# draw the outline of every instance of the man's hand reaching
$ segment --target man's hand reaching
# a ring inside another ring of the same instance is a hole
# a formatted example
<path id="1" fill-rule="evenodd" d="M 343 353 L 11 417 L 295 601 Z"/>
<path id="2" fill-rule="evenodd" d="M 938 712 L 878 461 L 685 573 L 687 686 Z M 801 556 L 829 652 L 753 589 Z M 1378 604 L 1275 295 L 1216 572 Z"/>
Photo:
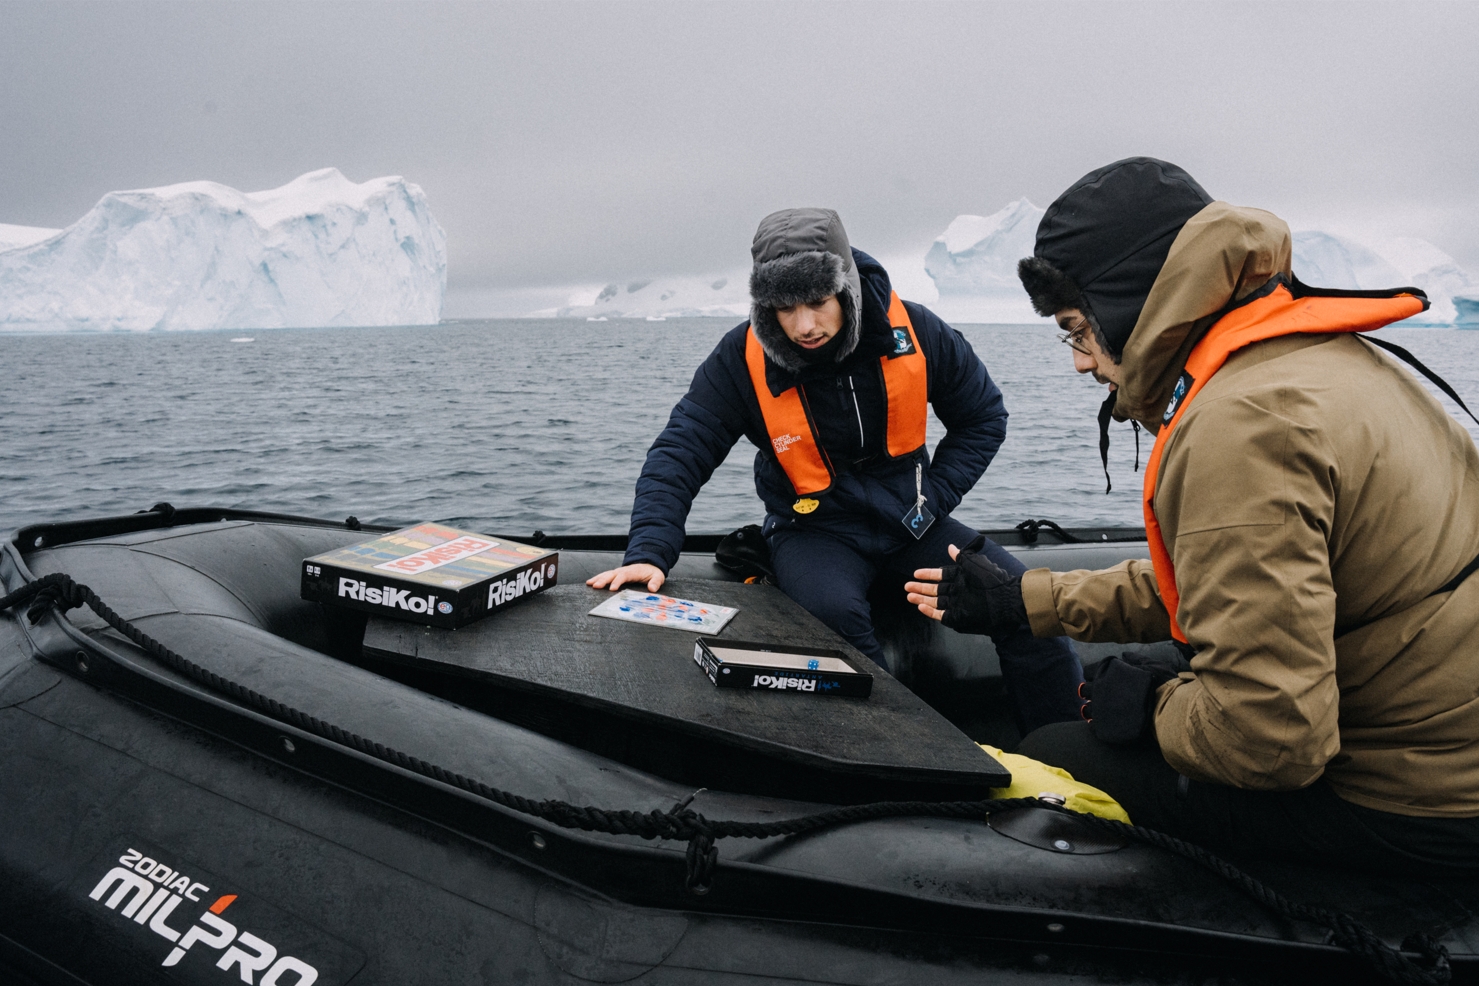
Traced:
<path id="1" fill-rule="evenodd" d="M 626 584 L 645 582 L 648 592 L 656 592 L 665 583 L 665 574 L 655 566 L 647 563 L 638 563 L 620 567 L 616 569 L 603 572 L 587 580 L 586 585 L 597 589 L 608 588 L 612 591 L 616 591 Z"/>
<path id="2" fill-rule="evenodd" d="M 1021 594 L 1021 580 L 974 551 L 962 552 L 952 544 L 948 551 L 957 564 L 941 569 L 922 569 L 915 572 L 916 581 L 905 584 L 908 600 L 916 605 L 923 614 L 961 632 L 996 636 L 1018 629 L 1026 623 L 1025 607 Z"/>

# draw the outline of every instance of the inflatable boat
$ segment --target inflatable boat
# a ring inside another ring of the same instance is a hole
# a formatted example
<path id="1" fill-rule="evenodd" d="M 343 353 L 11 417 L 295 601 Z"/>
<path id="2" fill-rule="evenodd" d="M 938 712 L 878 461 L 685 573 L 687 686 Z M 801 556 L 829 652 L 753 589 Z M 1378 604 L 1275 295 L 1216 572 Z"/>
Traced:
<path id="1" fill-rule="evenodd" d="M 227 509 L 159 506 L 139 514 L 23 527 L 0 550 L 0 979 L 8 983 L 334 985 L 344 984 L 1190 982 L 1479 982 L 1479 889 L 1467 881 L 1376 877 L 1278 862 L 1233 866 L 1156 833 L 1069 813 L 1053 798 L 996 798 L 1011 777 L 975 740 L 1010 746 L 1014 730 L 989 639 L 959 635 L 880 598 L 877 618 L 894 673 L 874 668 L 873 693 L 864 700 L 713 688 L 691 658 L 692 634 L 588 617 L 602 597 L 582 581 L 620 559 L 622 537 L 519 537 L 559 553 L 559 584 L 466 628 L 439 631 L 303 601 L 302 561 L 387 528 Z M 718 537 L 690 537 L 668 591 L 738 608 L 724 636 L 846 649 L 846 645 L 769 585 L 745 583 L 713 560 Z M 1033 567 L 1103 567 L 1144 553 L 1143 531 L 1064 529 L 1035 521 L 991 534 Z"/>

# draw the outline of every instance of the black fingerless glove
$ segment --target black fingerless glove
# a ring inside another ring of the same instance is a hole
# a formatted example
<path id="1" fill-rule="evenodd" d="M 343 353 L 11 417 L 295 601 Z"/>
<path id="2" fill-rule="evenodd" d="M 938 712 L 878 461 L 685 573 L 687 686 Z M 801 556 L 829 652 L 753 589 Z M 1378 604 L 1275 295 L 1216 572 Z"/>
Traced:
<path id="1" fill-rule="evenodd" d="M 1081 711 L 1095 737 L 1105 743 L 1118 745 L 1134 743 L 1147 735 L 1152 724 L 1158 687 L 1191 668 L 1182 656 L 1125 653 L 1119 657 L 1108 658 L 1085 670 L 1085 680 L 1078 693 L 1087 701 Z"/>
<path id="2" fill-rule="evenodd" d="M 956 564 L 944 566 L 938 590 L 939 607 L 943 612 L 942 623 L 960 632 L 990 635 L 994 638 L 1015 631 L 1028 623 L 1021 591 L 1021 577 L 1012 575 L 979 553 L 967 550 L 958 555 Z"/>

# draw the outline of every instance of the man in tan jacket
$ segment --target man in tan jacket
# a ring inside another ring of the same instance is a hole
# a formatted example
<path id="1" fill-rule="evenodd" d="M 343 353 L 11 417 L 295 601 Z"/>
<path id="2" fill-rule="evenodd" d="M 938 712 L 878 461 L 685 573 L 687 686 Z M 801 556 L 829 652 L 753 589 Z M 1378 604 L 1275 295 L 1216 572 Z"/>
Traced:
<path id="1" fill-rule="evenodd" d="M 1479 562 L 1479 453 L 1469 435 L 1405 369 L 1359 333 L 1425 309 L 1421 291 L 1329 292 L 1302 286 L 1291 272 L 1289 228 L 1271 213 L 1216 202 L 1175 165 L 1138 157 L 1086 175 L 1047 210 L 1020 274 L 1038 312 L 1057 318 L 1078 369 L 1110 387 L 1113 413 L 1158 434 L 1147 472 L 1147 527 L 1153 558 L 1099 571 L 1031 571 L 1015 580 L 964 553 L 950 569 L 918 572 L 910 597 L 926 613 L 965 630 L 982 630 L 1007 614 L 1024 612 L 1036 634 L 1099 642 L 1150 643 L 1175 637 L 1190 664 L 1125 656 L 1104 662 L 1085 686 L 1087 722 L 1049 725 L 1027 736 L 1018 751 L 1058 766 L 1117 797 L 1134 820 L 1236 855 L 1288 855 L 1390 869 L 1420 864 L 1479 867 L 1479 576 L 1468 578 Z"/>

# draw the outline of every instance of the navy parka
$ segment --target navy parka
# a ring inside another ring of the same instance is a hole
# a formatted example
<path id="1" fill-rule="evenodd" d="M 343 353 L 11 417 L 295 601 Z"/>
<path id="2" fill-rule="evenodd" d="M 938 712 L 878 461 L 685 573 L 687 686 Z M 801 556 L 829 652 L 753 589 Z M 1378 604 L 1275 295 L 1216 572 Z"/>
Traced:
<path id="1" fill-rule="evenodd" d="M 872 257 L 853 249 L 863 293 L 860 343 L 843 363 L 807 367 L 794 376 L 766 359 L 767 383 L 776 395 L 797 384 L 804 388 L 822 444 L 838 473 L 830 491 L 813 496 L 821 505 L 807 516 L 794 513 L 795 491 L 774 456 L 745 360 L 747 321 L 728 332 L 696 372 L 687 394 L 675 405 L 668 423 L 651 447 L 637 482 L 628 546 L 623 564 L 650 563 L 667 573 L 681 553 L 685 522 L 695 496 L 743 435 L 756 446 L 755 487 L 767 510 L 766 533 L 783 524 L 827 532 L 871 555 L 881 542 L 887 551 L 898 550 L 912 539 L 901 521 L 915 504 L 915 461 L 924 462 L 923 491 L 929 508 L 938 518 L 950 513 L 985 471 L 1005 437 L 1007 414 L 1001 393 L 965 338 L 921 305 L 905 303 L 926 362 L 929 403 L 948 431 L 936 447 L 932 462 L 927 450 L 912 458 L 888 460 L 885 454 L 887 408 L 878 358 L 894 349 L 887 313 L 891 290 L 888 274 Z"/>

